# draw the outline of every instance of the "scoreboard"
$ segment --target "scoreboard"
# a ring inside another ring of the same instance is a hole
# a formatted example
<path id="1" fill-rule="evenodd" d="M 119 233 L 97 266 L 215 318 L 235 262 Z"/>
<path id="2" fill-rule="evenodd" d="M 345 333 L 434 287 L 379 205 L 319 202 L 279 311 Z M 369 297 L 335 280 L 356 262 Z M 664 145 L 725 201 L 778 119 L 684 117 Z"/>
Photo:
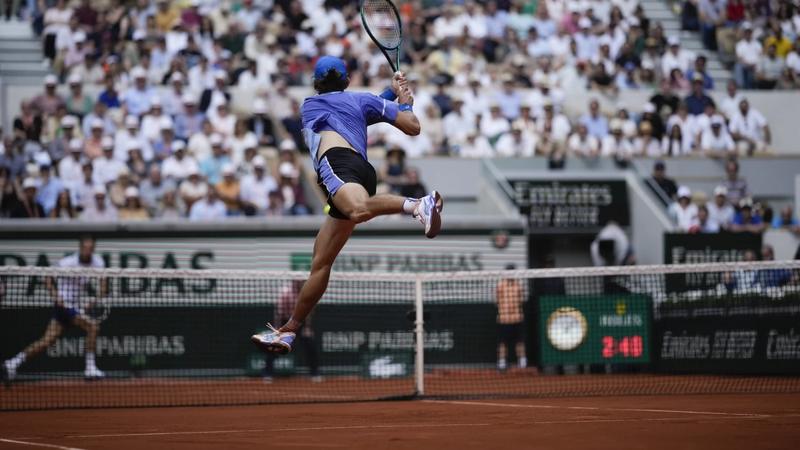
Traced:
<path id="1" fill-rule="evenodd" d="M 562 365 L 616 363 L 646 363 L 650 361 L 650 344 L 651 300 L 648 296 L 623 294 L 619 295 L 578 296 L 544 296 L 539 299 L 539 338 L 541 365 Z"/>

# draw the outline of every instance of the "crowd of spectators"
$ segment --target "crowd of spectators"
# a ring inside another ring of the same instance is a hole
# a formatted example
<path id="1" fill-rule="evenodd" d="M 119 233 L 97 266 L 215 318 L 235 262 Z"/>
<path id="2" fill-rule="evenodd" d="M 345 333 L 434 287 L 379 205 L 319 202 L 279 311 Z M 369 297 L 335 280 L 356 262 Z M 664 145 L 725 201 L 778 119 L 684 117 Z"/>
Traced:
<path id="1" fill-rule="evenodd" d="M 12 132 L 2 139 L 3 195 L 0 213 L 7 216 L 172 217 L 206 218 L 227 215 L 308 214 L 298 154 L 304 151 L 298 102 L 289 89 L 309 86 L 315 59 L 324 53 L 342 57 L 347 62 L 352 85 L 378 90 L 388 85 L 391 73 L 381 54 L 363 32 L 355 0 L 138 0 L 124 1 L 30 1 L 25 9 L 10 1 L 9 15 L 24 14 L 42 37 L 43 52 L 53 73 L 46 78 L 43 92 L 22 104 Z M 638 0 L 450 0 L 398 1 L 405 28 L 403 59 L 415 97 L 415 109 L 425 125 L 420 136 L 408 137 L 383 124 L 370 128 L 369 142 L 409 156 L 448 155 L 467 157 L 546 156 L 552 169 L 565 168 L 572 157 L 589 161 L 608 157 L 624 168 L 637 156 L 660 157 L 699 155 L 722 158 L 768 150 L 771 138 L 766 119 L 737 91 L 738 83 L 731 80 L 718 106 L 706 92 L 714 87 L 703 57 L 683 48 L 679 36 L 666 34 L 661 24 L 647 18 Z M 395 192 L 413 192 L 422 186 L 413 167 L 395 174 L 383 167 L 384 180 Z M 618 91 L 635 89 L 654 92 L 640 110 L 607 107 Z M 596 91 L 584 114 L 568 116 L 564 107 L 566 94 L 576 88 Z M 796 8 L 784 7 L 791 30 L 780 21 L 784 39 L 796 40 Z M 789 60 L 793 52 L 779 38 L 778 52 Z M 245 101 L 235 105 L 233 91 L 245 91 Z M 767 22 L 753 16 L 751 21 L 760 31 Z"/>
<path id="2" fill-rule="evenodd" d="M 729 61 L 735 69 L 737 83 L 741 88 L 754 89 L 800 88 L 800 8 L 795 0 L 685 0 L 682 6 L 682 29 L 700 32 L 704 46 L 711 51 L 718 51 L 724 61 Z"/>
<path id="3" fill-rule="evenodd" d="M 760 233 L 770 228 L 777 229 L 784 229 L 800 234 L 800 223 L 790 205 L 783 206 L 777 214 L 767 202 L 754 202 L 746 179 L 739 174 L 739 164 L 734 158 L 725 162 L 726 177 L 714 189 L 710 199 L 704 192 L 693 192 L 686 186 L 678 186 L 673 179 L 667 176 L 664 162 L 659 160 L 655 163 L 652 175 L 653 184 L 661 191 L 669 204 L 668 211 L 677 231 L 691 233 L 717 233 L 722 231 Z"/>

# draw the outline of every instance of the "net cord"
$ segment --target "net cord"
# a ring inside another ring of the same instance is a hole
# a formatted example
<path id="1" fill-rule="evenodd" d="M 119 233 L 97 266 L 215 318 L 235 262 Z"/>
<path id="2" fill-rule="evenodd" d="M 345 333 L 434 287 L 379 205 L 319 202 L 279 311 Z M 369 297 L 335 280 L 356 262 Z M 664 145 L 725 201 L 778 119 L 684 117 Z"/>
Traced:
<path id="1" fill-rule="evenodd" d="M 529 279 L 643 275 L 658 275 L 688 273 L 729 272 L 740 270 L 754 270 L 781 269 L 800 270 L 800 260 L 786 261 L 737 262 L 715 263 L 630 266 L 503 270 L 410 273 L 388 272 L 334 272 L 331 276 L 331 281 L 382 281 L 389 282 L 408 281 L 437 282 L 466 280 L 475 281 L 503 279 Z M 28 266 L 0 266 L 0 277 L 9 276 L 38 276 L 43 277 L 82 276 L 125 278 L 208 279 L 221 279 L 304 280 L 309 276 L 307 271 L 236 270 L 226 269 L 203 269 L 107 268 L 103 269 L 91 268 L 71 268 Z"/>

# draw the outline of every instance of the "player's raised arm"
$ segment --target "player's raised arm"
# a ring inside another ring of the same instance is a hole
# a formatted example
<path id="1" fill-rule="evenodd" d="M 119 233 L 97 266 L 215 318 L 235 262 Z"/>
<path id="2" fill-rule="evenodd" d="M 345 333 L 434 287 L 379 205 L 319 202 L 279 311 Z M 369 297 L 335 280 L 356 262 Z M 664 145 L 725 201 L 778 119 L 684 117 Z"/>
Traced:
<path id="1" fill-rule="evenodd" d="M 421 128 L 419 121 L 413 111 L 414 98 L 412 93 L 408 87 L 406 77 L 401 71 L 394 75 L 392 82 L 392 90 L 396 93 L 399 106 L 399 112 L 393 125 L 406 134 L 413 136 L 419 135 Z"/>

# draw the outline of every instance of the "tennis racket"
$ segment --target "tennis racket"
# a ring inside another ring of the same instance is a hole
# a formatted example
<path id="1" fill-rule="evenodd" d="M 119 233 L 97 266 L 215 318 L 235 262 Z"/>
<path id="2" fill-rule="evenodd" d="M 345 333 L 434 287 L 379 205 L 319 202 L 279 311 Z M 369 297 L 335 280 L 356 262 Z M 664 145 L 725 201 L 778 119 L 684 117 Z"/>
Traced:
<path id="1" fill-rule="evenodd" d="M 93 298 L 87 302 L 82 309 L 82 313 L 96 322 L 100 323 L 107 319 L 110 314 L 110 304 L 106 298 Z"/>
<path id="2" fill-rule="evenodd" d="M 386 58 L 394 73 L 399 70 L 400 54 L 400 47 L 402 43 L 402 25 L 400 16 L 398 10 L 391 0 L 361 0 L 360 13 L 363 25 L 369 36 L 382 52 Z"/>

